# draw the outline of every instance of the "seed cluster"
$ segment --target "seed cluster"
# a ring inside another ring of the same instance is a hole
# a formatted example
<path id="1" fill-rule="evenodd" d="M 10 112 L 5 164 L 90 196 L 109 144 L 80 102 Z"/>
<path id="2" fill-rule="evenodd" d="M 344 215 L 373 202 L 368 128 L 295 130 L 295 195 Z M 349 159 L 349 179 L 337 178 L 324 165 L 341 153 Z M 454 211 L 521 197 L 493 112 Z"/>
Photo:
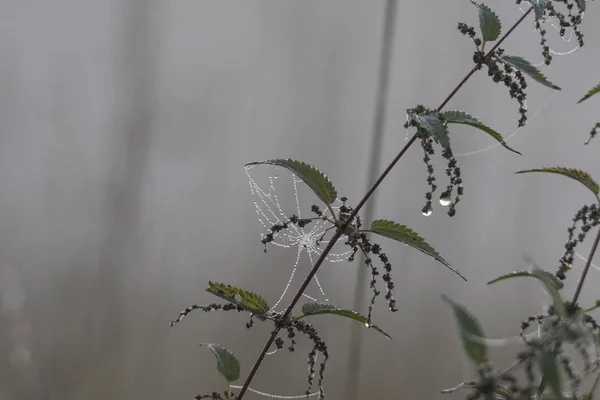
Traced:
<path id="1" fill-rule="evenodd" d="M 432 205 L 433 194 L 437 189 L 435 171 L 430 159 L 435 153 L 434 146 L 434 142 L 442 145 L 442 157 L 448 162 L 445 171 L 450 182 L 440 196 L 439 201 L 443 207 L 449 207 L 447 214 L 452 217 L 456 212 L 456 206 L 464 192 L 463 182 L 460 169 L 449 145 L 449 139 L 447 129 L 447 124 L 442 114 L 436 110 L 428 109 L 421 105 L 419 105 L 414 108 L 407 110 L 407 121 L 404 127 L 416 127 L 418 136 L 420 140 L 424 153 L 423 159 L 428 173 L 427 182 L 429 189 L 425 196 L 426 202 L 422 210 L 423 215 L 427 216 L 431 214 L 433 210 Z M 440 132 L 431 133 L 419 123 L 418 116 L 426 116 L 433 117 L 438 120 L 443 128 Z M 456 195 L 452 199 L 452 194 L 456 188 Z"/>
<path id="2" fill-rule="evenodd" d="M 574 255 L 577 244 L 584 241 L 588 232 L 594 227 L 600 224 L 600 210 L 598 205 L 594 204 L 590 206 L 585 205 L 575 215 L 572 226 L 568 228 L 568 240 L 565 246 L 565 252 L 560 261 L 560 265 L 556 275 L 559 279 L 564 280 L 566 277 L 565 273 L 571 268 L 574 260 Z M 581 223 L 580 232 L 576 235 L 577 225 Z"/>
<path id="3" fill-rule="evenodd" d="M 502 82 L 509 90 L 510 97 L 516 100 L 519 106 L 519 111 L 520 117 L 518 121 L 518 127 L 524 126 L 527 120 L 527 109 L 526 98 L 527 96 L 526 89 L 528 85 L 522 72 L 502 60 L 504 50 L 499 48 L 487 57 L 481 52 L 475 52 L 473 60 L 480 69 L 484 64 L 488 69 L 488 75 L 492 78 L 493 82 L 498 83 Z"/>
<path id="4" fill-rule="evenodd" d="M 589 134 L 589 138 L 586 140 L 585 144 L 587 145 L 597 134 L 600 130 L 600 122 L 598 122 L 592 129 Z"/>
<path id="5" fill-rule="evenodd" d="M 307 396 L 310 394 L 314 381 L 317 352 L 323 354 L 323 360 L 319 365 L 318 378 L 319 396 L 319 400 L 324 400 L 324 390 L 322 384 L 327 361 L 329 357 L 327 345 L 319 336 L 314 326 L 301 320 L 284 320 L 279 317 L 275 319 L 275 323 L 281 330 L 286 329 L 288 338 L 291 341 L 287 351 L 295 352 L 295 338 L 297 331 L 307 336 L 313 342 L 313 346 L 308 355 L 308 365 L 309 369 L 308 382 L 309 385 L 305 393 Z M 278 349 L 282 349 L 285 341 L 280 337 L 276 337 L 275 344 Z"/>

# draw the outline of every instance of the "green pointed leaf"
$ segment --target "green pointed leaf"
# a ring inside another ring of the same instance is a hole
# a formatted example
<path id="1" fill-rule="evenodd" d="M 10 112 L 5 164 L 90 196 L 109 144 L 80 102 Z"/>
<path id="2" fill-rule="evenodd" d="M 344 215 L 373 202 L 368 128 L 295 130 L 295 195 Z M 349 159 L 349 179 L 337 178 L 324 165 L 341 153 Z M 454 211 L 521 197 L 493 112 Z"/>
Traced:
<path id="1" fill-rule="evenodd" d="M 525 74 L 529 76 L 536 81 L 550 88 L 557 90 L 561 90 L 561 88 L 548 81 L 542 72 L 525 59 L 519 56 L 504 56 L 500 58 L 505 63 L 510 65 Z"/>
<path id="2" fill-rule="evenodd" d="M 562 386 L 561 379 L 556 360 L 555 356 L 547 352 L 542 352 L 538 357 L 539 367 L 543 378 L 546 383 L 550 388 L 554 394 L 558 399 L 562 399 Z"/>
<path id="3" fill-rule="evenodd" d="M 474 117 L 463 111 L 452 110 L 450 111 L 446 111 L 443 115 L 447 123 L 452 123 L 463 124 L 471 126 L 479 129 L 487 133 L 497 141 L 504 147 L 509 150 L 520 155 L 522 155 L 521 153 L 515 150 L 510 147 L 504 142 L 504 138 L 497 132 L 485 125 Z"/>
<path id="4" fill-rule="evenodd" d="M 499 277 L 487 283 L 492 284 L 509 278 L 520 277 L 532 277 L 538 279 L 544 285 L 547 292 L 552 297 L 555 309 L 558 315 L 562 316 L 566 315 L 566 310 L 564 305 L 564 301 L 558 292 L 564 285 L 555 275 L 548 271 L 542 270 L 534 267 L 531 271 L 516 271 Z"/>
<path id="5" fill-rule="evenodd" d="M 548 271 L 535 269 L 531 271 L 515 271 L 501 276 L 487 283 L 492 284 L 509 278 L 518 277 L 533 277 L 542 281 L 546 281 L 553 286 L 557 290 L 562 289 L 564 285 L 555 275 Z"/>
<path id="6" fill-rule="evenodd" d="M 582 98 L 578 101 L 578 104 L 586 100 L 596 94 L 600 92 L 600 83 L 594 87 Z"/>
<path id="7" fill-rule="evenodd" d="M 419 126 L 434 138 L 446 149 L 449 149 L 450 143 L 448 133 L 447 124 L 441 120 L 439 112 L 438 114 L 419 115 L 415 115 L 412 117 L 419 125 Z"/>
<path id="8" fill-rule="evenodd" d="M 466 278 L 454 268 L 431 246 L 421 237 L 416 232 L 405 226 L 392 221 L 382 219 L 380 220 L 373 221 L 369 231 L 377 234 L 406 244 L 434 258 L 452 271 L 466 281 Z"/>
<path id="9" fill-rule="evenodd" d="M 266 300 L 257 294 L 238 287 L 233 286 L 220 283 L 209 282 L 209 287 L 206 291 L 237 305 L 254 314 L 261 315 L 266 313 L 270 308 Z"/>
<path id="10" fill-rule="evenodd" d="M 535 17 L 536 22 L 544 16 L 547 5 L 548 0 L 529 0 L 530 3 L 534 9 Z"/>
<path id="11" fill-rule="evenodd" d="M 210 349 L 216 357 L 217 361 L 217 369 L 225 379 L 229 382 L 233 382 L 239 379 L 241 370 L 239 361 L 234 354 L 225 348 L 217 344 L 207 343 L 209 344 L 200 344 L 200 346 L 206 347 Z"/>
<path id="12" fill-rule="evenodd" d="M 367 323 L 367 317 L 357 312 L 350 310 L 341 309 L 330 304 L 324 303 L 310 302 L 304 304 L 302 308 L 303 317 L 324 314 L 330 314 L 337 315 L 352 319 L 362 323 L 369 327 L 374 329 L 391 339 L 389 335 L 376 325 Z"/>
<path id="13" fill-rule="evenodd" d="M 496 13 L 491 10 L 487 5 L 483 4 L 479 4 L 473 1 L 470 1 L 478 8 L 480 27 L 481 31 L 483 40 L 487 42 L 491 42 L 497 40 L 501 33 L 501 22 Z"/>
<path id="14" fill-rule="evenodd" d="M 337 191 L 328 177 L 319 170 L 312 166 L 303 162 L 287 159 L 275 159 L 271 160 L 249 163 L 245 165 L 256 165 L 260 164 L 275 165 L 283 167 L 291 171 L 299 178 L 306 183 L 321 200 L 327 204 L 333 203 L 337 197 Z"/>
<path id="15" fill-rule="evenodd" d="M 464 349 L 470 358 L 477 364 L 483 362 L 487 356 L 487 349 L 482 339 L 485 337 L 477 319 L 463 306 L 457 303 L 446 296 L 442 294 L 442 299 L 452 307 L 459 327 Z"/>
<path id="16" fill-rule="evenodd" d="M 518 171 L 517 174 L 535 172 L 551 173 L 565 176 L 575 180 L 581 183 L 585 186 L 597 196 L 600 191 L 600 185 L 586 172 L 581 170 L 557 166 L 555 167 L 551 167 Z"/>

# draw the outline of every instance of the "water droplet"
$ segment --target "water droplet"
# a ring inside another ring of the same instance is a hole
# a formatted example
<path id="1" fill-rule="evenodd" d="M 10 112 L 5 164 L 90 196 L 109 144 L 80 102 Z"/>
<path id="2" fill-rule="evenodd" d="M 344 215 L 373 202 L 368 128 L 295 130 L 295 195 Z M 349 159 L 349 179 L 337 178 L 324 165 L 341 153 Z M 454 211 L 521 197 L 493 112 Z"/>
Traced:
<path id="1" fill-rule="evenodd" d="M 370 328 L 371 326 L 372 325 L 368 322 L 365 322 L 365 327 Z"/>
<path id="2" fill-rule="evenodd" d="M 238 302 L 242 302 L 242 298 L 240 294 L 235 294 L 234 296 L 234 300 Z"/>
<path id="3" fill-rule="evenodd" d="M 451 201 L 451 197 L 449 195 L 447 196 L 442 196 L 439 201 L 441 206 L 446 207 L 450 205 L 452 200 Z"/>
<path id="4" fill-rule="evenodd" d="M 429 216 L 431 215 L 433 210 L 432 211 L 431 203 L 428 202 L 421 210 L 423 215 L 425 216 Z"/>

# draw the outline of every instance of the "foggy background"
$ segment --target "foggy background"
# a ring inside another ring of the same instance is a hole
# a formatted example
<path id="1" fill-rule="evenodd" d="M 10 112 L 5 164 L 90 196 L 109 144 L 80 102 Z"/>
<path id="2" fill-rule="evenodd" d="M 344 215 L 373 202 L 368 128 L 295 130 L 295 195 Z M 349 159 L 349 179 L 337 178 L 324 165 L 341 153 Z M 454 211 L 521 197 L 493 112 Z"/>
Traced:
<path id="1" fill-rule="evenodd" d="M 244 167 L 245 162 L 287 157 L 308 162 L 328 173 L 341 195 L 355 205 L 367 188 L 373 145 L 382 150 L 375 169 L 380 172 L 405 143 L 405 109 L 421 104 L 435 108 L 472 66 L 473 43 L 455 29 L 459 21 L 478 27 L 476 9 L 467 1 L 399 1 L 396 8 L 383 134 L 379 142 L 373 136 L 386 2 L 373 0 L 285 1 L 122 0 L 76 1 L 2 0 L 0 12 L 0 399 L 190 399 L 199 392 L 223 391 L 225 385 L 215 369 L 216 359 L 198 343 L 217 342 L 239 355 L 244 378 L 269 335 L 269 325 L 245 330 L 246 315 L 196 312 L 171 329 L 168 324 L 186 305 L 216 301 L 205 289 L 210 280 L 242 286 L 275 301 L 287 282 L 296 252 L 275 249 L 265 255 Z M 553 93 L 529 79 L 529 124 L 508 142 L 524 154 L 522 158 L 499 147 L 459 158 L 466 192 L 452 219 L 435 203 L 432 217 L 421 216 L 427 177 L 420 147 L 415 144 L 372 199 L 374 217 L 392 219 L 413 228 L 470 280 L 466 283 L 416 250 L 385 240 L 380 241 L 393 263 L 399 313 L 391 314 L 380 300 L 374 320 L 394 338 L 393 342 L 359 325 L 360 352 L 351 336 L 355 322 L 334 317 L 313 319 L 331 349 L 325 384 L 327 398 L 441 398 L 439 391 L 467 379 L 472 371 L 462 352 L 451 310 L 439 297 L 443 293 L 464 304 L 478 316 L 488 337 L 517 336 L 520 322 L 549 302 L 535 281 L 508 281 L 489 288 L 485 282 L 511 270 L 525 268 L 523 254 L 531 255 L 540 266 L 555 271 L 574 211 L 593 200 L 579 184 L 557 176 L 513 175 L 519 169 L 558 165 L 583 169 L 600 179 L 598 142 L 582 145 L 598 117 L 599 103 L 595 98 L 577 106 L 576 101 L 600 79 L 599 7 L 591 2 L 583 26 L 587 46 L 567 57 L 555 57 L 551 68 L 542 67 L 550 81 L 562 87 L 534 119 L 533 115 Z M 508 137 L 517 127 L 517 103 L 482 70 L 468 83 L 446 108 L 466 110 Z M 268 356 L 251 387 L 279 395 L 303 394 L 306 384 L 306 340 L 300 340 L 297 353 Z M 358 264 L 326 264 L 319 275 L 331 301 L 342 308 L 354 306 Z M 531 16 L 504 44 L 507 54 L 520 55 L 537 64 L 543 60 Z M 469 153 L 496 143 L 477 129 L 457 125 L 450 132 L 455 153 Z M 522 14 L 513 2 L 487 2 L 501 16 L 505 31 Z M 596 300 L 599 275 L 594 269 L 584 289 L 583 304 Z M 576 42 L 564 43 L 555 30 L 549 30 L 549 44 L 557 51 L 569 51 Z M 494 360 L 505 366 L 516 347 L 493 349 Z M 584 261 L 577 260 L 564 292 L 571 295 Z M 434 159 L 440 186 L 446 183 L 438 151 Z M 310 268 L 305 258 L 299 266 L 295 283 L 302 280 Z M 281 199 L 293 209 L 293 195 L 285 192 Z M 358 311 L 365 312 L 369 301 L 365 297 Z M 315 201 L 305 192 L 306 208 Z M 588 242 L 578 252 L 587 257 Z M 279 179 L 292 179 L 283 169 Z"/>

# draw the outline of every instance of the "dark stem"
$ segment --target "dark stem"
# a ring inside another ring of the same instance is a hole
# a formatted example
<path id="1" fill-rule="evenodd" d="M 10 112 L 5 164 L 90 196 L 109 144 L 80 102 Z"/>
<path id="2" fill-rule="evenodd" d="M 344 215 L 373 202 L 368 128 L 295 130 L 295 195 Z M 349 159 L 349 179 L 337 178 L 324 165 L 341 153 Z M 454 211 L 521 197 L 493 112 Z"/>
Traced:
<path id="1" fill-rule="evenodd" d="M 343 234 L 347 226 L 356 216 L 375 191 L 401 158 L 417 139 L 418 135 L 416 133 L 405 145 L 380 176 L 354 209 L 344 224 L 337 228 L 335 233 L 325 248 L 299 289 L 292 301 L 284 313 L 282 317 L 284 321 L 288 318 L 307 287 L 314 276 L 335 244 Z M 241 400 L 243 397 L 260 366 L 281 328 L 276 326 L 269 339 L 263 348 L 235 400 Z M 458 84 L 437 109 L 439 111 L 451 100 L 458 91 L 479 68 L 477 64 Z M 534 9 L 531 6 L 516 23 L 500 38 L 496 44 L 486 55 L 486 57 L 490 56 L 495 50 L 514 30 L 527 16 Z M 593 249 L 594 251 L 600 236 L 600 231 Z"/>
<path id="2" fill-rule="evenodd" d="M 587 260 L 581 276 L 577 286 L 573 298 L 572 303 L 574 306 L 577 302 L 581 293 L 583 285 L 588 273 L 596 250 L 600 241 L 600 229 L 599 229 Z"/>

